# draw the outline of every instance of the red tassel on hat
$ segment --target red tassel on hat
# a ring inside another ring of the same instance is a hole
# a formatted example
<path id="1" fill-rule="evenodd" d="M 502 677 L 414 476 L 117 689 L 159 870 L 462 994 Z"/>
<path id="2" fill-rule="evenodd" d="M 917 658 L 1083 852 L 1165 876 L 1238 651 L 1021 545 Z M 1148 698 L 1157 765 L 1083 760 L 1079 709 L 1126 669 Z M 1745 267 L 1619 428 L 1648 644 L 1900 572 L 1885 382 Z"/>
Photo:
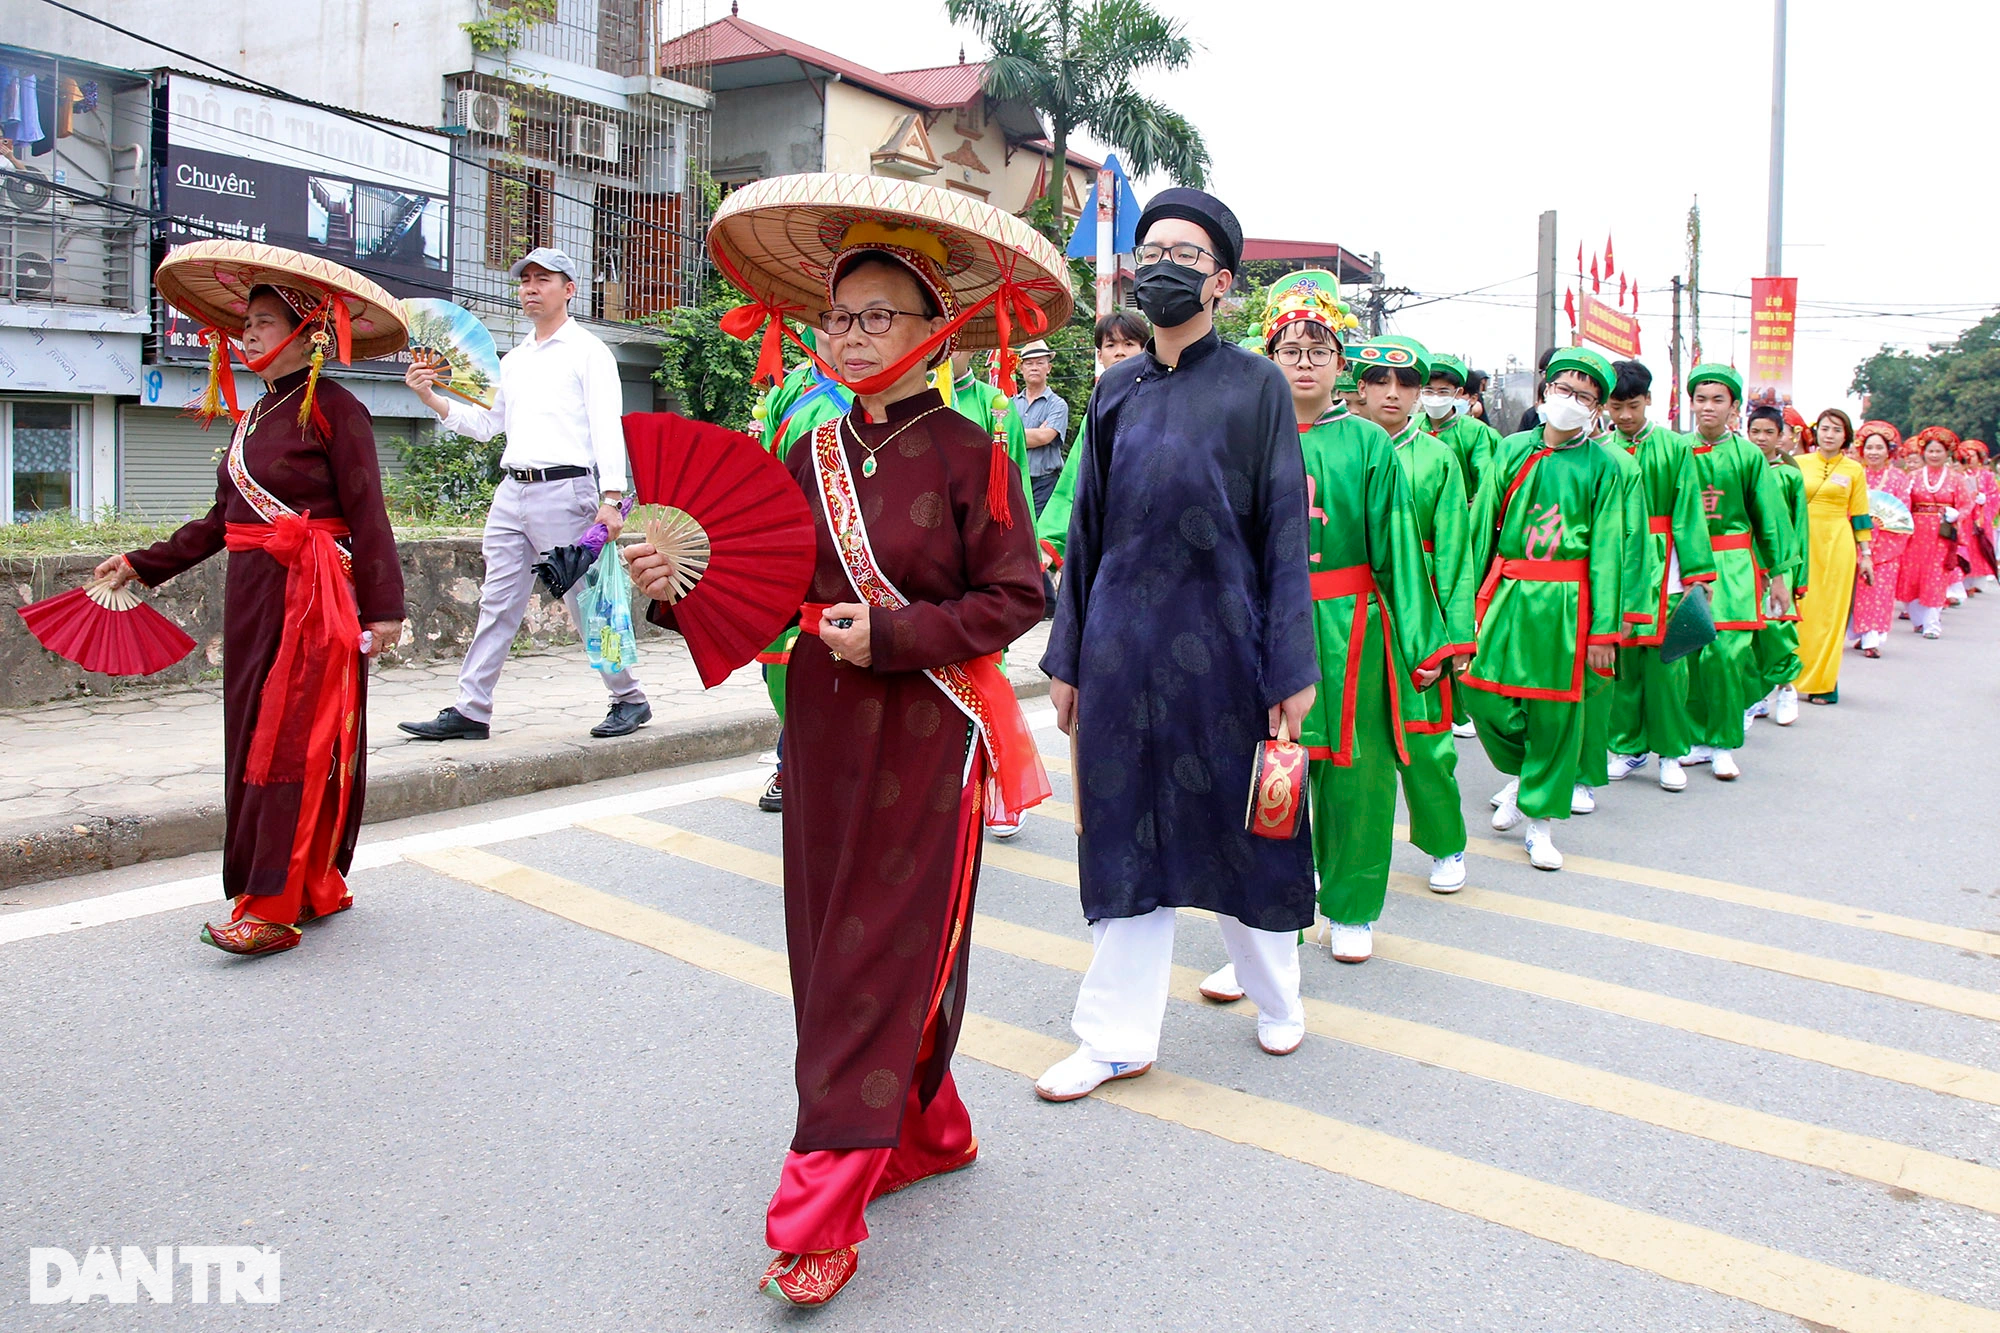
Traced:
<path id="1" fill-rule="evenodd" d="M 1004 416 L 996 419 L 989 463 L 989 488 L 987 502 L 989 515 L 1004 528 L 1012 527 L 1009 476 L 1012 465 L 1005 428 Z"/>

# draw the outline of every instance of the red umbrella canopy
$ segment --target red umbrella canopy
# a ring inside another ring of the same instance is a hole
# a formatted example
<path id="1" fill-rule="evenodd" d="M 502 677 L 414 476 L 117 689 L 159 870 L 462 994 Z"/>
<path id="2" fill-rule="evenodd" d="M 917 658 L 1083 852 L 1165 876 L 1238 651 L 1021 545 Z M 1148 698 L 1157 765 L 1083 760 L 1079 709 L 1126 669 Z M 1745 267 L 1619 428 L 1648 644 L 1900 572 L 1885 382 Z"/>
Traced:
<path id="1" fill-rule="evenodd" d="M 810 583 L 816 556 L 814 525 L 806 497 L 784 465 L 748 435 L 667 413 L 626 415 L 623 420 L 636 497 L 640 504 L 666 506 L 668 515 L 647 525 L 649 541 L 676 557 L 678 594 L 672 601 L 676 625 L 686 641 L 705 686 L 716 685 L 770 644 L 798 613 Z"/>

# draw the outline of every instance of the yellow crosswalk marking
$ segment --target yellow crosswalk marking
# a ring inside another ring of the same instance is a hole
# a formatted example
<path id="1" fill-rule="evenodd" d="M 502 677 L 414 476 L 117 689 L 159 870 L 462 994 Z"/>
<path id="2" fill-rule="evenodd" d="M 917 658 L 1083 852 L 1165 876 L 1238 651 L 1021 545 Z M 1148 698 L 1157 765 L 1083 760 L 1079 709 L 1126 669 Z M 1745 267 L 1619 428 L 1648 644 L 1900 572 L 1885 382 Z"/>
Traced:
<path id="1" fill-rule="evenodd" d="M 1947 925 L 1858 907 L 1674 872 L 1565 853 L 1564 871 L 1656 888 L 2000 957 L 2000 933 Z M 1524 846 L 1475 837 L 1468 841 L 1467 853 L 1485 858 L 1528 864 Z M 1408 842 L 1408 826 L 1396 826 L 1397 839 Z"/>
<path id="2" fill-rule="evenodd" d="M 1977 1018 L 2000 1021 L 2000 994 L 1992 993 L 1761 944 L 1547 900 L 1470 887 L 1444 898 L 1429 892 L 1426 882 L 1408 874 L 1392 873 L 1389 886 L 1397 892 L 1462 908 L 1490 912 L 1706 957 L 1924 1005 Z"/>
<path id="3" fill-rule="evenodd" d="M 1464 1073 L 1694 1136 L 2000 1214 L 2000 1170 L 1878 1139 L 1792 1121 L 1474 1037 L 1308 997 L 1306 1003 L 1309 1030 L 1326 1037 Z M 579 827 L 769 884 L 782 885 L 782 857 L 637 817 L 621 816 L 587 822 Z M 1091 944 L 980 914 L 971 934 L 974 944 L 1045 965 L 1082 973 L 1090 964 Z M 1173 985 L 1176 997 L 1200 1005 L 1200 973 L 1176 966 Z M 1054 860 L 1012 848 L 990 848 L 1017 863 Z"/>
<path id="4" fill-rule="evenodd" d="M 1107 1086 L 1095 1095 L 1113 1105 L 1370 1184 L 1659 1276 L 1852 1333 L 2000 1333 L 2000 1313 L 1910 1289 L 1553 1185 L 1292 1106 L 1157 1070 L 1142 1079 Z M 474 848 L 413 852 L 406 859 L 449 877 L 509 896 L 562 918 L 776 994 L 789 994 L 784 955 Z M 970 1058 L 1031 1078 L 1067 1052 L 1066 1043 L 968 1012 L 958 1049 Z"/>
<path id="5" fill-rule="evenodd" d="M 2000 1105 L 2000 1074 L 1989 1070 L 1524 963 L 1375 930 L 1374 958 L 1431 970 L 1724 1041 L 1984 1103 Z"/>

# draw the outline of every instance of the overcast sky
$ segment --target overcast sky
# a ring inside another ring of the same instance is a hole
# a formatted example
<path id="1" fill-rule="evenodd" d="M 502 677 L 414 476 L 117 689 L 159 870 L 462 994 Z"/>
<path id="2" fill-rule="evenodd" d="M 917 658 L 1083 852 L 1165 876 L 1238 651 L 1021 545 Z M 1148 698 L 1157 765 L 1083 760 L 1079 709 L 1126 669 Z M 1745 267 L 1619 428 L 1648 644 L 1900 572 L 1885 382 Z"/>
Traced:
<path id="1" fill-rule="evenodd" d="M 1772 35 L 1770 0 L 1530 0 L 1514 3 L 1437 0 L 1417 8 L 1235 0 L 1229 4 L 1155 0 L 1200 48 L 1190 71 L 1145 77 L 1142 88 L 1187 115 L 1205 135 L 1215 165 L 1211 188 L 1236 210 L 1248 235 L 1337 242 L 1363 255 L 1380 251 L 1388 281 L 1436 297 L 1485 288 L 1480 294 L 1404 310 L 1392 327 L 1489 369 L 1533 356 L 1533 274 L 1538 214 L 1556 209 L 1562 262 L 1613 237 L 1619 265 L 1641 279 L 1643 356 L 1666 381 L 1671 277 L 1684 269 L 1687 208 L 1699 196 L 1703 223 L 1702 287 L 1742 295 L 1764 270 Z M 1785 273 L 1801 280 L 1795 398 L 1806 411 L 1844 403 L 1855 364 L 1883 343 L 1915 347 L 1952 336 L 2000 301 L 2000 258 L 1990 240 L 1998 197 L 1985 149 L 2000 6 L 1910 0 L 1891 9 L 1844 0 L 1803 0 L 1790 6 Z M 980 57 L 978 40 L 950 25 L 940 0 L 869 0 L 865 25 L 852 21 L 858 7 L 815 0 L 740 0 L 743 17 L 878 69 L 906 68 Z M 1748 302 L 1711 294 L 1701 303 L 1704 353 L 1748 367 Z"/>

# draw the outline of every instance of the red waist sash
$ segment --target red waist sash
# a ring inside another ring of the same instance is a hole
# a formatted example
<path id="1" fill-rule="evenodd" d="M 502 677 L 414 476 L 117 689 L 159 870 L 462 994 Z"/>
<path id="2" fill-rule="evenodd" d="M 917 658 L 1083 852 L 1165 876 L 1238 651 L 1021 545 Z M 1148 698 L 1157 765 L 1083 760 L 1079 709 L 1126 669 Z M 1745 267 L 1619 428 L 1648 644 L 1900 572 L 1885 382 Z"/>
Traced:
<path id="1" fill-rule="evenodd" d="M 1316 571 L 1309 574 L 1311 595 L 1315 601 L 1352 597 L 1356 599 L 1350 629 L 1349 646 L 1343 676 L 1338 747 L 1308 746 L 1308 758 L 1328 760 L 1339 766 L 1351 766 L 1353 759 L 1355 706 L 1358 695 L 1362 651 L 1364 647 L 1368 609 L 1371 603 L 1376 607 L 1383 633 L 1389 696 L 1389 719 L 1399 761 L 1409 763 L 1397 690 L 1397 670 L 1391 623 L 1369 566 L 1362 564 L 1326 571 Z"/>
<path id="2" fill-rule="evenodd" d="M 1670 516 L 1660 515 L 1651 515 L 1648 520 L 1648 531 L 1653 534 L 1670 535 L 1672 528 L 1672 521 Z"/>
<path id="3" fill-rule="evenodd" d="M 1753 535 L 1747 531 L 1718 535 L 1711 538 L 1711 546 L 1713 550 L 1754 550 Z"/>

